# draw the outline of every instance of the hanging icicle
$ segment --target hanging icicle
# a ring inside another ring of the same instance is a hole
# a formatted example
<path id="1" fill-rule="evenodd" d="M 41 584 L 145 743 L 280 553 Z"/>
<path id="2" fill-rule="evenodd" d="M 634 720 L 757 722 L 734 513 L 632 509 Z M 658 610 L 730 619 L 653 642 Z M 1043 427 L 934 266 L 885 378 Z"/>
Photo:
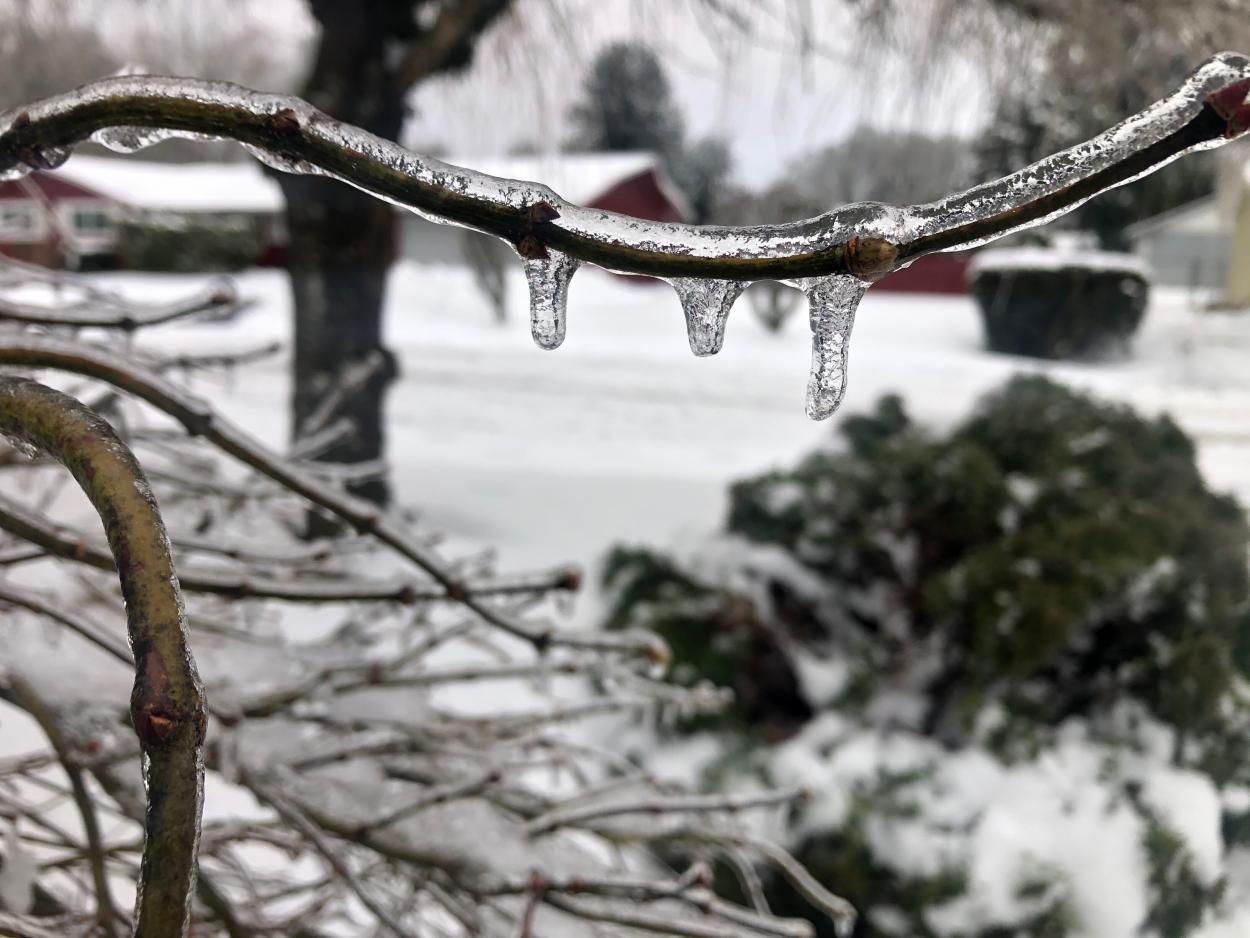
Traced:
<path id="1" fill-rule="evenodd" d="M 841 404 L 847 385 L 847 369 L 850 338 L 858 306 L 870 284 L 847 274 L 801 280 L 798 285 L 808 298 L 810 326 L 813 334 L 811 371 L 807 388 L 806 411 L 811 419 L 822 420 L 831 416 Z"/>
<path id="2" fill-rule="evenodd" d="M 695 278 L 675 278 L 671 282 L 679 296 L 685 316 L 690 347 L 695 355 L 701 357 L 713 355 L 719 352 L 723 344 L 726 326 L 732 305 L 745 289 L 746 281 L 714 280 Z"/>
<path id="3" fill-rule="evenodd" d="M 525 258 L 523 265 L 528 285 L 532 336 L 536 344 L 541 348 L 551 350 L 559 347 L 564 341 L 566 329 L 566 313 L 569 284 L 579 264 L 577 260 L 554 250 L 545 249 L 546 257 Z"/>

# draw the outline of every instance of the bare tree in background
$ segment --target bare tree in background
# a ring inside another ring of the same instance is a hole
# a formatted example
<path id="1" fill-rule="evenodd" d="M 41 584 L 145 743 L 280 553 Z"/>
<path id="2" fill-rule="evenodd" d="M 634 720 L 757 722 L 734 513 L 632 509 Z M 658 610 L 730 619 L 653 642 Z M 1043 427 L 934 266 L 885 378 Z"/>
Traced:
<path id="1" fill-rule="evenodd" d="M 393 207 L 340 183 L 314 177 L 283 175 L 279 177 L 286 199 L 286 216 L 290 239 L 288 260 L 295 312 L 293 426 L 298 427 L 333 393 L 342 373 L 379 354 L 386 363 L 358 392 L 338 401 L 332 417 L 346 416 L 354 424 L 354 435 L 321 453 L 322 460 L 349 464 L 380 460 L 384 453 L 383 399 L 397 371 L 392 356 L 382 345 L 382 316 L 387 274 L 396 249 L 397 225 Z M 367 4 L 351 0 L 310 0 L 310 8 L 321 30 L 312 68 L 300 94 L 323 111 L 391 140 L 397 140 L 407 114 L 407 94 L 420 80 L 468 66 L 478 37 L 506 12 L 511 0 L 379 0 Z M 354 484 L 354 492 L 382 504 L 389 500 L 389 484 L 383 476 Z"/>
<path id="2" fill-rule="evenodd" d="M 648 151 L 660 158 L 675 184 L 687 195 L 694 223 L 710 223 L 719 197 L 732 168 L 732 156 L 725 141 L 712 135 L 693 142 L 687 141 L 685 120 L 672 96 L 671 85 L 657 52 L 644 42 L 615 42 L 598 53 L 584 81 L 582 96 L 570 109 L 569 116 L 576 128 L 570 144 L 573 148 L 597 151 Z"/>
<path id="3" fill-rule="evenodd" d="M 0 109 L 6 109 L 107 75 L 117 70 L 121 63 L 113 52 L 107 48 L 91 25 L 75 16 L 69 4 L 26 0 L 11 0 L 8 4 L 0 6 L 0 59 L 5 65 L 5 79 L 0 85 Z"/>
<path id="4" fill-rule="evenodd" d="M 872 200 L 899 203 L 932 199 L 947 191 L 970 185 L 973 174 L 973 151 L 969 141 L 954 136 L 930 136 L 922 133 L 860 127 L 845 140 L 796 160 L 787 168 L 786 177 L 809 197 L 829 206 L 849 202 Z"/>

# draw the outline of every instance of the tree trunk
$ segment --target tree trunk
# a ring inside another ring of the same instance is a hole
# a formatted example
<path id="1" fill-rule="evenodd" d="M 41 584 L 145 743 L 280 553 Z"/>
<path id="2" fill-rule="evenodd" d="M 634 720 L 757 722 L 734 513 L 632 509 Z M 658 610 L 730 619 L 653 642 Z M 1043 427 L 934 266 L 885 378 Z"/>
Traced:
<path id="1" fill-rule="evenodd" d="M 293 436 L 299 440 L 309 417 L 339 385 L 342 374 L 379 352 L 385 365 L 354 393 L 345 395 L 331 411 L 328 423 L 344 417 L 354 425 L 354 433 L 316 456 L 323 461 L 357 463 L 381 459 L 384 451 L 383 403 L 386 391 L 396 373 L 393 356 L 382 346 L 382 315 L 388 272 L 395 250 L 397 226 L 393 207 L 339 182 L 316 177 L 280 174 L 289 233 L 288 264 L 293 299 L 295 344 L 293 360 Z M 387 64 L 388 28 L 378 15 L 387 5 L 313 0 L 312 9 L 323 29 L 314 66 L 301 94 L 329 115 L 389 139 L 398 138 L 405 111 L 404 90 Z M 382 477 L 352 484 L 352 491 L 384 505 L 389 497 L 389 483 Z"/>
<path id="2" fill-rule="evenodd" d="M 285 196 L 289 237 L 288 262 L 294 306 L 293 437 L 300 440 L 308 419 L 339 386 L 342 376 L 377 358 L 383 363 L 361 387 L 336 401 L 323 426 L 345 417 L 355 426 L 353 435 L 316 455 L 320 461 L 354 463 L 380 460 L 384 452 L 384 397 L 397 372 L 393 356 L 382 346 L 382 316 L 388 271 L 395 252 L 398 227 L 393 206 L 325 178 L 277 174 Z M 467 66 L 480 35 L 507 10 L 512 0 L 309 0 L 310 10 L 322 29 L 315 60 L 301 95 L 329 115 L 391 140 L 397 140 L 405 119 L 408 89 L 424 78 Z M 380 477 L 350 484 L 351 491 L 381 504 L 389 501 L 389 481 Z M 310 519 L 310 534 L 318 533 L 320 522 Z"/>
<path id="3" fill-rule="evenodd" d="M 384 449 L 383 405 L 386 389 L 396 375 L 393 356 L 382 345 L 382 314 L 388 270 L 393 254 L 395 227 L 392 206 L 338 183 L 318 178 L 290 177 L 283 182 L 290 238 L 288 263 L 294 306 L 293 438 L 300 439 L 313 412 L 338 388 L 342 374 L 379 352 L 386 364 L 364 384 L 338 402 L 324 426 L 343 416 L 352 421 L 353 434 L 317 454 L 317 459 L 330 462 L 355 463 L 381 459 Z M 390 498 L 387 480 L 378 478 L 351 484 L 352 491 L 383 505 Z"/>

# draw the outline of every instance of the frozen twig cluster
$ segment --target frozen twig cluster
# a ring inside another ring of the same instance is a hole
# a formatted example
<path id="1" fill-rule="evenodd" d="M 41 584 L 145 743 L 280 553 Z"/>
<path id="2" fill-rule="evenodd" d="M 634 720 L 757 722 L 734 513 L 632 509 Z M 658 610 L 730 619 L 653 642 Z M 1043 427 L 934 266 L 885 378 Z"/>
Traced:
<path id="1" fill-rule="evenodd" d="M 29 317 L 0 330 L 0 367 L 35 373 L 111 409 L 152 478 L 171 532 L 167 542 L 185 598 L 187 630 L 206 689 L 207 740 L 202 767 L 184 763 L 179 779 L 160 771 L 164 744 L 145 729 L 143 696 L 137 697 L 139 744 L 124 729 L 124 680 L 151 655 L 110 627 L 137 608 L 116 591 L 120 555 L 76 517 L 53 520 L 59 475 L 18 440 L 0 475 L 0 600 L 13 633 L 0 660 L 0 699 L 32 715 L 48 746 L 0 761 L 0 816 L 11 819 L 13 838 L 0 879 L 27 857 L 37 871 L 0 924 L 16 935 L 177 934 L 168 916 L 188 914 L 198 934 L 573 935 L 811 936 L 810 923 L 774 917 L 750 885 L 767 865 L 809 892 L 842 929 L 852 920 L 850 907 L 818 885 L 780 847 L 759 839 L 743 819 L 787 810 L 803 791 L 708 797 L 666 785 L 592 739 L 583 727 L 620 721 L 669 719 L 718 710 L 728 701 L 716 688 L 681 689 L 660 679 L 667 652 L 655 636 L 563 632 L 547 622 L 562 594 L 580 585 L 573 568 L 499 578 L 480 557 L 446 558 L 404 520 L 346 495 L 339 483 L 260 443 L 168 376 L 178 368 L 196 375 L 231 358 L 209 354 L 176 362 L 146 349 L 142 334 L 167 318 L 134 316 L 123 298 L 110 296 L 110 315 L 85 324 L 61 314 L 97 288 L 59 273 L 36 326 Z M 145 803 L 198 816 L 201 770 L 227 801 L 202 828 L 196 866 L 184 839 L 182 862 L 139 863 L 143 849 L 178 850 Z M 128 887 L 146 872 L 199 869 L 195 891 L 181 904 L 147 886 L 141 895 L 170 909 L 159 920 L 126 910 Z M 297 521 L 309 506 L 346 523 L 339 537 L 311 543 L 299 539 Z M 737 873 L 748 906 L 717 895 L 710 871 L 718 864 Z M 122 329 L 138 334 L 125 356 L 94 340 Z M 12 290 L 29 288 L 28 271 L 0 266 Z M 1 378 L 16 387 L 37 387 L 24 378 Z M 170 586 L 172 576 L 138 564 Z"/>

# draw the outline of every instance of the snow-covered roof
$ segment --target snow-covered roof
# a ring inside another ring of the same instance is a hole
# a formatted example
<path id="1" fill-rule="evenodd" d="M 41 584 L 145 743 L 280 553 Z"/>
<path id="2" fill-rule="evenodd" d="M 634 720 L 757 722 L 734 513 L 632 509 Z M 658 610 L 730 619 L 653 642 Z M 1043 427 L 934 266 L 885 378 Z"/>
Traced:
<path id="1" fill-rule="evenodd" d="M 147 211 L 273 213 L 281 210 L 283 205 L 281 190 L 276 181 L 263 173 L 259 165 L 252 160 L 229 163 L 160 163 L 128 158 L 113 158 L 74 154 L 55 174 L 92 189 L 126 206 Z"/>
<path id="2" fill-rule="evenodd" d="M 654 154 L 645 152 L 600 153 L 596 152 L 510 156 L 488 156 L 457 154 L 441 157 L 445 162 L 503 178 L 529 181 L 547 185 L 567 200 L 581 204 L 592 201 L 618 183 L 648 170 L 658 168 L 658 161 Z"/>
<path id="3" fill-rule="evenodd" d="M 981 272 L 992 270 L 1056 270 L 1068 268 L 1090 269 L 1132 274 L 1148 279 L 1151 275 L 1150 267 L 1143 259 L 1133 254 L 1093 250 L 1080 250 L 1039 247 L 1006 248 L 984 249 L 974 255 L 967 269 L 967 276 L 971 279 Z"/>

